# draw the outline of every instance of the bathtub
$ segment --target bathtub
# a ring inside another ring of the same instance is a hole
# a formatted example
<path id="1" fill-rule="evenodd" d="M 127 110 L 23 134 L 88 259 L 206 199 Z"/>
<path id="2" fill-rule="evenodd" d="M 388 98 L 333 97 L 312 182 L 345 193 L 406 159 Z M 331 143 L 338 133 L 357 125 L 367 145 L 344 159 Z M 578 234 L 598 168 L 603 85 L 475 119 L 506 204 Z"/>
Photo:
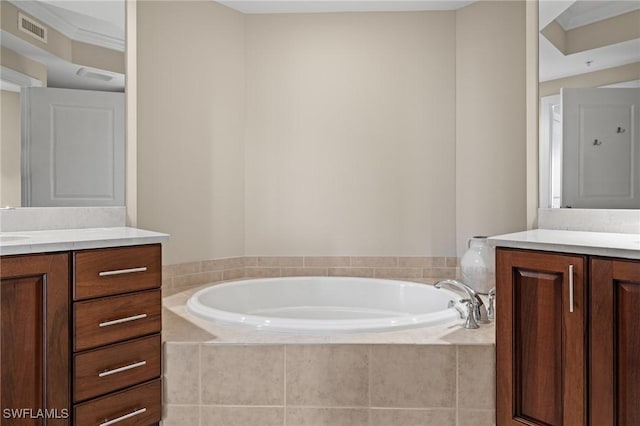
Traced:
<path id="1" fill-rule="evenodd" d="M 244 280 L 209 286 L 194 293 L 187 302 L 187 312 L 214 322 L 247 326 L 257 329 L 287 332 L 334 333 L 345 333 L 387 331 L 460 322 L 462 310 L 457 302 L 462 297 L 446 289 L 436 289 L 432 286 L 402 281 L 379 279 L 336 277 L 287 277 L 277 278 Z"/>

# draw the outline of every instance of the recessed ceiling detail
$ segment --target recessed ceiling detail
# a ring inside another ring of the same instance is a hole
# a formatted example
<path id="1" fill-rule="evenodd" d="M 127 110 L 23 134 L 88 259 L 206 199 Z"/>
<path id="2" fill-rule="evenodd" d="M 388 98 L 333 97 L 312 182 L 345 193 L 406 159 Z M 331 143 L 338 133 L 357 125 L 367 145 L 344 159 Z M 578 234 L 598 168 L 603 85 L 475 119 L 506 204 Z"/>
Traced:
<path id="1" fill-rule="evenodd" d="M 560 24 L 560 17 L 564 16 L 564 13 L 558 18 L 545 27 L 541 32 L 554 46 L 564 54 L 567 55 L 616 44 L 640 38 L 640 10 L 636 10 L 594 22 L 567 30 Z"/>
<path id="2" fill-rule="evenodd" d="M 125 51 L 124 16 L 124 1 L 115 0 L 107 1 L 96 0 L 87 2 L 42 0 L 38 1 L 25 1 L 9 0 L 13 5 L 39 20 L 44 24 L 55 29 L 70 39 L 119 51 Z M 83 4 L 89 4 L 93 10 L 91 14 L 79 13 L 75 8 Z M 122 9 L 121 23 L 117 21 L 119 14 L 118 10 Z"/>
<path id="3" fill-rule="evenodd" d="M 313 0 L 263 1 L 226 0 L 219 3 L 243 13 L 250 14 L 293 13 L 318 13 L 341 12 L 390 12 L 413 11 L 444 10 L 455 10 L 475 2 L 469 1 L 447 0 L 443 1 L 429 0 L 396 0 L 392 1 L 374 0 L 337 1 L 333 0 L 317 1 Z"/>
<path id="4" fill-rule="evenodd" d="M 623 1 L 599 1 L 577 1 L 563 13 L 555 19 L 562 27 L 566 31 L 606 19 L 621 15 L 636 10 L 640 10 L 640 2 L 627 0 Z"/>
<path id="5" fill-rule="evenodd" d="M 539 81 L 544 82 L 640 62 L 640 1 L 607 1 L 575 0 L 569 1 L 545 0 L 540 2 L 540 20 L 541 28 L 539 40 L 540 58 L 540 68 Z"/>
<path id="6" fill-rule="evenodd" d="M 18 27 L 21 31 L 26 33 L 40 41 L 47 44 L 47 28 L 43 25 L 21 13 L 18 13 Z"/>

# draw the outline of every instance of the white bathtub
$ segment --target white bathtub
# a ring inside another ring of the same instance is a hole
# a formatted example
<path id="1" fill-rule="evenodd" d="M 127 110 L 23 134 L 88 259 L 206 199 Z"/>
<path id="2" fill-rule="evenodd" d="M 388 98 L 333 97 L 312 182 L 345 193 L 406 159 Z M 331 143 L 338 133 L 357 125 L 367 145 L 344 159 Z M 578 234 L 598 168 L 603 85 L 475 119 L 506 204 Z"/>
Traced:
<path id="1" fill-rule="evenodd" d="M 377 279 L 337 277 L 287 277 L 287 278 L 253 279 L 209 286 L 194 293 L 186 303 L 189 312 L 212 321 L 249 326 L 258 329 L 298 332 L 359 332 L 384 331 L 453 323 L 460 320 L 460 312 L 454 307 L 450 307 L 450 301 L 458 301 L 461 297 L 455 293 L 427 285 L 400 281 Z"/>

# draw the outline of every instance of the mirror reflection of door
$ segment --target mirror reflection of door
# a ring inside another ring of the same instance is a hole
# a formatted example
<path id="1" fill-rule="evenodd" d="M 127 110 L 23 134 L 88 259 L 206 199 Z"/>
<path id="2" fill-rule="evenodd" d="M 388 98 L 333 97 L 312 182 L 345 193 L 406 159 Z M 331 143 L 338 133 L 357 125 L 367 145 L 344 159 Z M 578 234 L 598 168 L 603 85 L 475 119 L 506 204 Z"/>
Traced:
<path id="1" fill-rule="evenodd" d="M 619 105 L 616 99 L 595 99 L 586 103 L 574 98 L 567 106 L 567 99 L 560 100 L 561 91 L 576 90 L 603 90 L 613 88 L 631 92 L 640 86 L 640 1 L 539 0 L 539 93 L 540 99 L 539 178 L 540 208 L 556 207 L 622 209 L 640 209 L 638 166 L 633 160 L 640 150 L 637 146 L 637 134 L 621 133 L 615 135 L 616 144 L 604 142 L 612 122 L 621 122 L 613 128 L 623 127 L 622 122 L 627 121 L 633 132 L 637 132 L 637 118 L 627 117 L 629 103 Z M 581 122 L 568 124 L 563 120 L 572 118 Z M 586 134 L 593 137 L 588 146 Z M 574 101 L 581 105 L 573 108 Z"/>
<path id="2" fill-rule="evenodd" d="M 65 206 L 118 206 L 124 204 L 124 171 L 125 163 L 124 118 L 124 93 L 118 93 L 83 90 L 47 88 L 27 88 L 22 91 L 22 205 L 32 207 Z"/>
<path id="3" fill-rule="evenodd" d="M 637 130 L 640 126 L 640 89 L 624 88 L 562 89 L 563 154 L 564 162 L 562 184 L 562 207 L 584 208 L 582 207 L 634 208 L 640 205 L 640 140 Z"/>
<path id="4" fill-rule="evenodd" d="M 0 207 L 125 205 L 121 196 L 120 181 L 124 181 L 124 167 L 119 176 L 107 179 L 106 175 L 118 173 L 120 159 L 115 153 L 121 148 L 114 148 L 113 171 L 104 172 L 107 145 L 98 145 L 99 140 L 106 144 L 109 134 L 98 136 L 96 132 L 101 128 L 108 133 L 106 120 L 96 122 L 98 115 L 97 110 L 84 108 L 83 100 L 77 100 L 76 109 L 68 107 L 60 108 L 49 105 L 54 116 L 45 118 L 55 125 L 55 134 L 42 135 L 49 139 L 50 149 L 62 163 L 36 163 L 37 154 L 24 159 L 24 125 L 25 111 L 37 112 L 36 96 L 30 95 L 30 106 L 26 109 L 20 91 L 26 88 L 73 89 L 81 91 L 108 92 L 120 93 L 114 97 L 122 98 L 125 90 L 125 25 L 124 0 L 95 1 L 19 0 L 2 0 L 0 4 L 1 25 L 0 44 L 0 118 L 2 122 L 0 144 Z M 120 139 L 124 140 L 124 127 L 114 117 L 113 128 L 123 132 Z M 73 174 L 66 174 L 61 171 L 72 169 L 72 159 L 76 160 L 77 168 Z M 80 144 L 74 139 L 83 135 L 86 144 Z M 89 123 L 93 123 L 94 136 L 89 135 Z M 31 142 L 38 129 L 33 129 L 29 136 Z M 71 110 L 82 116 L 72 118 Z M 42 158 L 49 156 L 49 162 L 55 156 L 42 154 Z M 93 144 L 96 151 L 85 149 Z M 49 183 L 44 183 L 44 176 L 49 176 Z M 94 185 L 91 190 L 87 192 L 87 185 Z M 55 139 L 55 148 L 50 143 Z M 30 120 L 32 124 L 40 118 Z M 94 163 L 98 157 L 102 162 Z M 26 181 L 31 187 L 23 186 Z"/>

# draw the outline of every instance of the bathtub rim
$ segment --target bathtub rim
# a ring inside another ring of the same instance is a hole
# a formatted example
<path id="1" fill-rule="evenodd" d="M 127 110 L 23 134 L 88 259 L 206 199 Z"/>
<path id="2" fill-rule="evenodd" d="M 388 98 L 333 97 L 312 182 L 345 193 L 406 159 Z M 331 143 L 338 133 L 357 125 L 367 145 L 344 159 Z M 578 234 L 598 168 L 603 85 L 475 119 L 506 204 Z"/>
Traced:
<path id="1" fill-rule="evenodd" d="M 244 314 L 213 308 L 205 305 L 198 301 L 198 296 L 213 288 L 219 289 L 223 287 L 255 284 L 256 281 L 273 282 L 285 280 L 310 279 L 353 281 L 363 280 L 379 282 L 385 285 L 400 285 L 421 288 L 432 285 L 408 281 L 380 278 L 347 277 L 337 276 L 294 276 L 292 277 L 248 278 L 216 284 L 209 284 L 193 292 L 185 304 L 186 312 L 214 324 L 239 327 L 250 330 L 283 333 L 336 334 L 347 334 L 389 332 L 420 328 L 426 328 L 448 324 L 455 325 L 461 323 L 464 310 L 459 302 L 462 297 L 458 294 L 448 289 L 440 289 L 436 291 L 449 295 L 449 299 L 454 301 L 455 305 L 439 311 L 398 317 L 391 319 L 343 319 L 339 320 L 297 319 L 283 318 Z"/>

